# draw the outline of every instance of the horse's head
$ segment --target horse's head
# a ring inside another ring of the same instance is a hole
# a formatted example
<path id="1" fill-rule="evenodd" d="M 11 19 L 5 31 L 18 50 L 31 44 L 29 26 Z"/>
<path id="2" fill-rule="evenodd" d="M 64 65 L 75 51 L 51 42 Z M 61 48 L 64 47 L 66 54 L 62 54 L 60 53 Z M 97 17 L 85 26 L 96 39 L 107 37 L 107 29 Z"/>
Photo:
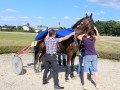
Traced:
<path id="1" fill-rule="evenodd" d="M 77 21 L 72 27 L 72 29 L 74 29 L 77 35 L 82 34 L 83 34 L 87 31 L 85 30 L 93 30 L 94 24 L 94 22 L 92 16 L 92 12 L 90 16 L 89 17 L 86 13 L 86 16 L 83 18 Z"/>

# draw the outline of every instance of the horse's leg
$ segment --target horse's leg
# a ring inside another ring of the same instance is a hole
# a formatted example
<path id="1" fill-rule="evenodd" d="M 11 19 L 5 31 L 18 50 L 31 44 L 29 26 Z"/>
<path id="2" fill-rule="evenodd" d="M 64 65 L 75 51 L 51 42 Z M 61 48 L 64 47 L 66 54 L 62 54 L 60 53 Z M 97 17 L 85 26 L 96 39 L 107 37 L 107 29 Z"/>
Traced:
<path id="1" fill-rule="evenodd" d="M 40 63 L 39 63 L 41 59 L 42 55 L 42 51 L 44 50 L 44 43 L 42 42 L 38 44 L 37 49 L 35 52 L 35 56 L 33 57 L 35 57 L 34 64 L 34 71 L 37 72 L 38 72 L 38 68 L 40 67 L 38 67 Z M 41 54 L 41 55 L 40 56 L 40 54 Z"/>
<path id="2" fill-rule="evenodd" d="M 74 72 L 73 74 L 74 70 L 74 65 L 76 53 L 74 53 L 71 60 L 71 74 L 70 75 L 72 79 L 74 76 Z"/>
<path id="3" fill-rule="evenodd" d="M 34 71 L 37 72 L 36 69 L 37 57 L 37 53 L 39 52 L 35 51 L 34 54 Z"/>
<path id="4" fill-rule="evenodd" d="M 43 51 L 39 56 L 39 61 L 38 66 L 39 64 L 38 68 L 38 72 L 41 71 L 42 71 L 42 67 L 44 67 L 45 57 L 45 53 Z"/>
<path id="5" fill-rule="evenodd" d="M 34 70 L 37 74 L 38 71 L 37 68 L 37 64 L 39 61 L 39 57 L 40 53 L 41 52 L 37 51 L 33 54 L 35 54 L 34 57 Z"/>
<path id="6" fill-rule="evenodd" d="M 68 75 L 69 77 L 69 71 L 71 58 L 72 54 L 71 56 L 72 53 L 67 53 L 67 62 L 65 75 L 65 80 L 69 80 Z"/>

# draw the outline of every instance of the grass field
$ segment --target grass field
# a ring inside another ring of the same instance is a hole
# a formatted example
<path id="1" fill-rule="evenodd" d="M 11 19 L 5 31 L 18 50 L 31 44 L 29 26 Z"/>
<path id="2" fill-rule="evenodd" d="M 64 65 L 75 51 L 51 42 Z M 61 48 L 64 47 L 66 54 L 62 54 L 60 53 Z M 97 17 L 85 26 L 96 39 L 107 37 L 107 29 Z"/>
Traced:
<path id="1" fill-rule="evenodd" d="M 115 60 L 120 60 L 120 37 L 106 36 L 101 36 L 99 40 L 98 40 L 96 44 L 96 48 L 98 53 L 98 56 L 101 58 L 105 58 Z"/>
<path id="2" fill-rule="evenodd" d="M 25 46 L 29 44 L 33 41 L 34 41 L 34 39 L 37 34 L 38 33 L 26 33 L 12 32 L 0 32 L 0 46 Z"/>
<path id="3" fill-rule="evenodd" d="M 11 32 L 0 32 L 0 54 L 7 53 L 11 53 L 16 52 L 25 46 L 30 44 L 33 40 L 34 41 L 35 36 L 36 38 L 37 33 L 27 33 Z M 105 36 L 101 36 L 99 40 L 97 41 L 96 46 L 97 51 L 99 55 L 99 57 L 103 58 L 114 59 L 120 60 L 120 37 Z"/>
<path id="4" fill-rule="evenodd" d="M 97 51 L 101 51 L 113 53 L 119 53 L 120 55 L 120 37 L 104 36 L 101 36 L 99 40 L 97 41 L 96 45 Z"/>
<path id="5" fill-rule="evenodd" d="M 33 42 L 35 37 L 36 37 L 37 33 L 27 33 L 13 32 L 0 32 L 0 54 L 9 53 L 15 53 L 24 47 L 30 44 L 31 44 L 32 40 Z"/>

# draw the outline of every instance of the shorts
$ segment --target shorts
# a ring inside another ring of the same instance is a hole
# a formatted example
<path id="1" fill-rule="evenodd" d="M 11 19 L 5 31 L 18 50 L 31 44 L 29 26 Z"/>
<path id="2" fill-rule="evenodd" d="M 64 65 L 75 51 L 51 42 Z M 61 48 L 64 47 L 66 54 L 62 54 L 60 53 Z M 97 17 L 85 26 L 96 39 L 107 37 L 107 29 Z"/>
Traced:
<path id="1" fill-rule="evenodd" d="M 84 72 L 88 72 L 88 71 L 90 67 L 91 66 L 93 70 L 93 72 L 97 72 L 98 71 L 97 68 L 98 60 L 97 59 L 97 55 L 86 55 L 83 57 L 84 63 Z"/>

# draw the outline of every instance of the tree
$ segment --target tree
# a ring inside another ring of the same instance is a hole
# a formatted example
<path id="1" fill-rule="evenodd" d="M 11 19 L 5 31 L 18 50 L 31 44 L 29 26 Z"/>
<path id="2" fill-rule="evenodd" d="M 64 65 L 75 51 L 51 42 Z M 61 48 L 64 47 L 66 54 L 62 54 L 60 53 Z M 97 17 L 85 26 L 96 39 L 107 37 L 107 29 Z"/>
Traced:
<path id="1" fill-rule="evenodd" d="M 106 30 L 106 34 L 111 35 L 112 35 L 115 29 L 116 23 L 116 21 L 110 20 L 106 22 L 106 28 L 107 26 Z"/>
<path id="2" fill-rule="evenodd" d="M 116 24 L 115 29 L 113 33 L 114 33 L 114 35 L 120 36 L 120 24 L 119 20 Z"/>
<path id="3" fill-rule="evenodd" d="M 105 24 L 105 22 L 103 21 L 99 21 L 99 20 L 95 22 L 96 25 L 100 33 L 100 34 L 104 34 L 105 32 L 104 28 Z"/>
<path id="4" fill-rule="evenodd" d="M 65 30 L 66 28 L 65 27 L 63 28 L 64 27 L 59 27 L 59 30 Z"/>
<path id="5" fill-rule="evenodd" d="M 96 26 L 97 26 L 100 33 L 100 34 L 105 35 L 120 35 L 120 22 L 112 20 L 106 21 L 99 21 L 99 20 L 95 22 Z"/>
<path id="6" fill-rule="evenodd" d="M 20 32 L 23 31 L 23 27 L 19 25 L 18 27 L 17 25 L 17 29 L 19 33 Z"/>
<path id="7" fill-rule="evenodd" d="M 30 24 L 29 23 L 25 24 L 29 27 L 30 27 Z"/>

